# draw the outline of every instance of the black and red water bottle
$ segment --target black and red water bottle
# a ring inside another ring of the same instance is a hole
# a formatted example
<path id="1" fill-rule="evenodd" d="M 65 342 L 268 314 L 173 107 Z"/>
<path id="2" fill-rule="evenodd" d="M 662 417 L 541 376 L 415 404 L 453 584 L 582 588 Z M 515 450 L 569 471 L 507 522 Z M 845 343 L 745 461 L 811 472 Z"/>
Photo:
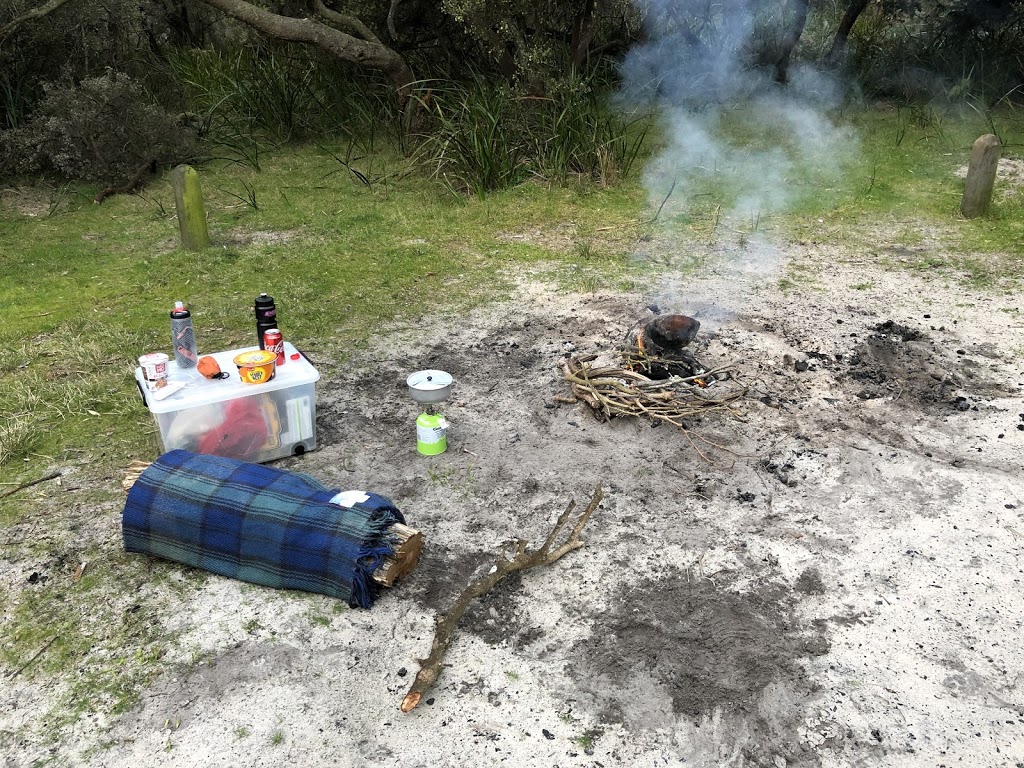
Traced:
<path id="1" fill-rule="evenodd" d="M 183 302 L 177 301 L 170 313 L 172 345 L 176 363 L 180 369 L 196 367 L 198 356 L 195 335 L 190 312 Z"/>
<path id="2" fill-rule="evenodd" d="M 278 328 L 277 312 L 273 297 L 265 293 L 261 293 L 255 300 L 255 305 L 256 325 L 258 344 L 261 349 L 265 349 L 265 343 L 264 336 L 266 331 Z"/>

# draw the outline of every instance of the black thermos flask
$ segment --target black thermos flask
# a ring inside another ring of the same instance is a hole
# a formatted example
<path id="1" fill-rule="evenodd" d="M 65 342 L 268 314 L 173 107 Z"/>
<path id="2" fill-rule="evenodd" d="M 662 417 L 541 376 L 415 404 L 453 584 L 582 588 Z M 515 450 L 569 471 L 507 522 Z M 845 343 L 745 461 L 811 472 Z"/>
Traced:
<path id="1" fill-rule="evenodd" d="M 261 293 L 255 300 L 255 305 L 256 325 L 258 340 L 258 344 L 261 349 L 265 349 L 264 335 L 267 330 L 279 327 L 277 317 L 277 312 L 273 297 L 270 296 L 265 293 Z"/>

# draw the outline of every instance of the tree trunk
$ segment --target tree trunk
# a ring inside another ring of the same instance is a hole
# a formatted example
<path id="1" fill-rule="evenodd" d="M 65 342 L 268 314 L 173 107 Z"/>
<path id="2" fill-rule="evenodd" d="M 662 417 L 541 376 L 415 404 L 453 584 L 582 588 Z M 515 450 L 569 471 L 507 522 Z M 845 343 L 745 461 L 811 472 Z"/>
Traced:
<path id="1" fill-rule="evenodd" d="M 839 64 L 846 52 L 849 36 L 856 21 L 867 6 L 870 0 L 850 0 L 850 3 L 836 31 L 830 51 L 826 61 L 833 66 Z"/>
<path id="2" fill-rule="evenodd" d="M 788 71 L 792 54 L 804 30 L 807 19 L 809 0 L 794 0 L 794 16 L 782 42 L 780 54 L 775 64 L 774 78 L 777 83 L 784 84 L 788 81 Z"/>
<path id="3" fill-rule="evenodd" d="M 587 59 L 594 34 L 594 24 L 595 0 L 586 0 L 573 26 L 571 46 L 573 62 L 577 68 L 581 67 Z"/>
<path id="4" fill-rule="evenodd" d="M 364 39 L 311 19 L 301 19 L 272 13 L 243 0 L 201 0 L 207 4 L 244 23 L 265 35 L 283 41 L 304 43 L 313 45 L 343 60 L 381 71 L 387 76 L 396 89 L 400 103 L 404 106 L 410 94 L 414 77 L 410 68 L 402 56 L 369 33 L 369 39 Z M 347 24 L 354 32 L 367 31 L 359 20 L 333 13 L 327 18 L 334 23 L 338 23 L 334 16 L 345 19 Z"/>

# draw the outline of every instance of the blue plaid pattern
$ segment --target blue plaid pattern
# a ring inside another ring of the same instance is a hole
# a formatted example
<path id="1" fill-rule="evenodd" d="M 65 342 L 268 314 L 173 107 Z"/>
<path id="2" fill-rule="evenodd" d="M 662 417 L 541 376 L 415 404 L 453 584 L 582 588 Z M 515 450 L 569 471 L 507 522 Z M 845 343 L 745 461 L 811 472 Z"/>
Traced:
<path id="1" fill-rule="evenodd" d="M 161 456 L 143 472 L 130 490 L 122 517 L 125 551 L 152 555 L 248 582 L 276 588 L 305 590 L 343 599 L 352 607 L 370 608 L 377 593 L 372 574 L 392 552 L 393 540 L 387 529 L 405 519 L 388 499 L 366 492 L 367 499 L 345 507 L 329 502 L 337 493 L 311 477 L 223 457 L 175 450 Z"/>

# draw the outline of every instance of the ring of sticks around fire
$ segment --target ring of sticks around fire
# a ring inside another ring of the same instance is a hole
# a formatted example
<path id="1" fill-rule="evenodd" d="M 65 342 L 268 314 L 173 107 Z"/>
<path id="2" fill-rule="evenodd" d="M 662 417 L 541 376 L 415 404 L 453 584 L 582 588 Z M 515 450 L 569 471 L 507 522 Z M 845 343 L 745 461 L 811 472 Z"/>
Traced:
<path id="1" fill-rule="evenodd" d="M 695 337 L 700 327 L 699 321 L 686 315 L 668 314 L 635 324 L 627 333 L 624 344 L 611 359 L 594 354 L 571 356 L 562 362 L 564 379 L 570 384 L 573 397 L 555 397 L 558 402 L 585 402 L 604 422 L 621 415 L 644 418 L 653 424 L 668 423 L 680 430 L 703 459 L 710 461 L 698 446 L 697 441 L 716 449 L 729 450 L 697 435 L 688 428 L 688 422 L 711 412 L 737 413 L 737 406 L 749 390 L 738 380 L 736 366 L 707 367 L 686 348 Z"/>

